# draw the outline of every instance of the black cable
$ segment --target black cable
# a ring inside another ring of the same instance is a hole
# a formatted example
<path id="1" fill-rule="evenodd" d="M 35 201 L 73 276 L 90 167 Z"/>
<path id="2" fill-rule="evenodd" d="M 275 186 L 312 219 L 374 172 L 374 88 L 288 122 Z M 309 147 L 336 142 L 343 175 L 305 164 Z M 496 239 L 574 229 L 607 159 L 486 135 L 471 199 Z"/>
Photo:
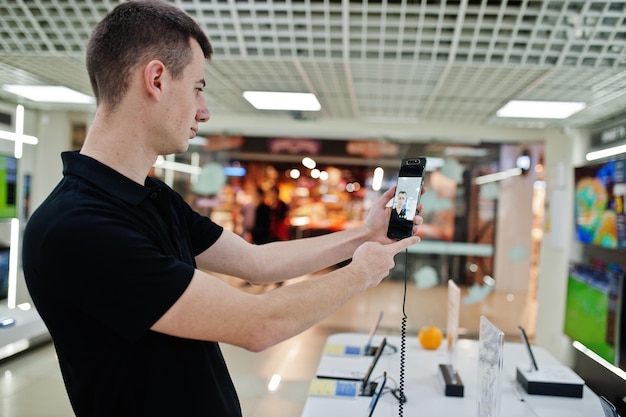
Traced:
<path id="1" fill-rule="evenodd" d="M 395 346 L 391 344 L 387 343 L 386 347 L 385 345 L 385 350 L 383 351 L 383 355 L 394 355 L 398 352 L 398 348 Z M 384 352 L 386 351 L 389 350 L 389 352 L 388 353 Z"/>
<path id="2" fill-rule="evenodd" d="M 400 358 L 400 367 L 398 391 L 399 405 L 399 417 L 403 417 L 403 405 L 406 400 L 404 393 L 404 374 L 405 362 L 406 340 L 406 327 L 407 317 L 405 309 L 407 289 L 408 259 L 408 249 L 405 249 L 405 258 L 404 281 L 404 290 L 402 308 L 403 317 L 402 318 L 401 335 Z"/>

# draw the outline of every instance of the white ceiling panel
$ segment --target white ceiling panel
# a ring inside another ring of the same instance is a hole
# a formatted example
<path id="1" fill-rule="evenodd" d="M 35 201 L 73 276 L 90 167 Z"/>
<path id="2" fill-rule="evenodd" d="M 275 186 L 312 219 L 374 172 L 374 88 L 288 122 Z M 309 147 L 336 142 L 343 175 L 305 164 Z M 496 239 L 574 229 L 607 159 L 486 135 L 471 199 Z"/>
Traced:
<path id="1" fill-rule="evenodd" d="M 503 126 L 523 126 L 527 121 L 495 118 L 495 111 L 511 99 L 585 101 L 589 107 L 566 120 L 534 120 L 532 125 L 585 127 L 626 115 L 626 1 L 519 0 L 515 1 L 476 0 L 367 1 L 311 0 L 254 1 L 174 0 L 175 4 L 185 10 L 199 22 L 213 43 L 215 54 L 207 69 L 206 97 L 213 116 L 273 115 L 253 109 L 242 97 L 243 90 L 272 90 L 316 93 L 323 107 L 320 113 L 293 116 L 319 119 L 390 120 L 413 122 L 474 123 Z M 91 91 L 84 67 L 85 48 L 92 27 L 118 2 L 110 0 L 14 0 L 0 4 L 0 84 L 60 84 L 90 95 Z M 15 100 L 15 96 L 0 91 L 0 98 Z"/>

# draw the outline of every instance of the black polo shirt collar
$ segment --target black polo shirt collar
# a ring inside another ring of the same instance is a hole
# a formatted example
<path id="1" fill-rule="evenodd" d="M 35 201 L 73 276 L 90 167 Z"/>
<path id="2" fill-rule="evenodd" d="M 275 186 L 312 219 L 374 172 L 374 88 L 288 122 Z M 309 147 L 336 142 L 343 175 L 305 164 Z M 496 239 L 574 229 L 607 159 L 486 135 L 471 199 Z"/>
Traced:
<path id="1" fill-rule="evenodd" d="M 74 176 L 79 177 L 119 199 L 131 205 L 138 205 L 144 200 L 153 192 L 161 188 L 158 183 L 147 176 L 145 186 L 139 184 L 97 160 L 86 155 L 80 154 L 79 151 L 66 151 L 61 154 L 64 166 L 63 173 L 64 176 Z"/>

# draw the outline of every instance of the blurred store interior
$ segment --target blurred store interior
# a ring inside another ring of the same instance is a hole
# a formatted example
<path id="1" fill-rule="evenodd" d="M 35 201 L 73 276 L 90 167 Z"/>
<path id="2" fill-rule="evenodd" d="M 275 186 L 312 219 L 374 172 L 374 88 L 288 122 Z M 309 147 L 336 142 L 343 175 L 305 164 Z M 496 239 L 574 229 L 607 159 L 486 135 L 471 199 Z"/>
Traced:
<path id="1" fill-rule="evenodd" d="M 207 86 L 204 93 L 211 115 L 185 153 L 160 157 L 151 172 L 179 191 L 193 208 L 249 240 L 245 213 L 261 199 L 274 206 L 273 188 L 286 207 L 280 239 L 300 239 L 360 225 L 373 201 L 394 184 L 402 158 L 427 156 L 426 193 L 422 196 L 424 224 L 419 228 L 423 241 L 397 257 L 395 267 L 381 285 L 305 335 L 320 344 L 332 331 L 363 331 L 380 309 L 386 310 L 385 332 L 399 332 L 399 295 L 406 280 L 411 305 L 425 307 L 410 313 L 409 324 L 412 333 L 427 323 L 445 327 L 445 288 L 450 279 L 462 288 L 462 337 L 476 338 L 481 314 L 502 327 L 508 338 L 518 338 L 517 325 L 524 325 L 533 342 L 586 375 L 601 391 L 626 397 L 626 360 L 589 360 L 566 331 L 567 291 L 572 262 L 608 262 L 625 268 L 622 247 L 582 241 L 577 234 L 577 168 L 595 164 L 589 154 L 626 144 L 626 4 L 622 1 L 489 1 L 252 1 L 206 2 L 179 0 L 173 2 L 199 21 L 213 43 L 215 53 L 205 70 Z M 22 275 L 18 250 L 24 223 L 62 177 L 61 151 L 80 149 L 96 109 L 84 63 L 86 42 L 92 28 L 116 2 L 95 0 L 6 1 L 0 7 L 0 139 L 0 169 L 0 198 L 6 187 L 15 198 L 0 208 L 0 358 L 6 361 L 50 339 L 30 300 Z M 244 98 L 245 91 L 274 91 L 310 93 L 320 101 L 317 110 L 258 110 Z M 46 102 L 26 95 L 14 87 L 67 87 Z M 521 101 L 531 105 L 534 115 L 505 115 L 502 110 Z M 545 102 L 576 105 L 568 115 L 550 116 Z M 219 277 L 244 291 L 272 291 L 245 285 L 235 277 Z M 615 156 L 601 155 L 599 161 L 624 160 L 624 147 Z M 626 346 L 626 336 L 611 345 L 615 352 Z M 85 102 L 70 100 L 70 93 L 79 93 Z M 249 375 L 237 368 L 242 385 Z M 616 220 L 609 234 L 618 236 Z"/>

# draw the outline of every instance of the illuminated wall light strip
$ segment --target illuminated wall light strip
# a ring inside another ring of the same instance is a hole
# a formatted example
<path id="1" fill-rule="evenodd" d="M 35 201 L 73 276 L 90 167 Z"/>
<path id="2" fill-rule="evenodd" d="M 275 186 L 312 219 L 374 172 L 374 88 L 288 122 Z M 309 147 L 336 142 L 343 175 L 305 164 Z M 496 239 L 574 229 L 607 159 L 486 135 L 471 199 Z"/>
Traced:
<path id="1" fill-rule="evenodd" d="M 476 177 L 474 181 L 476 185 L 481 185 L 492 182 L 499 181 L 515 176 L 521 175 L 522 171 L 521 168 L 513 168 L 511 169 L 502 171 L 477 177 Z"/>
<path id="2" fill-rule="evenodd" d="M 13 132 L 3 131 L 0 130 L 0 139 L 26 143 L 27 144 L 36 145 L 38 142 L 38 138 L 33 136 L 27 135 L 19 135 Z"/>
<path id="3" fill-rule="evenodd" d="M 16 308 L 17 294 L 17 277 L 19 254 L 19 235 L 20 223 L 18 218 L 12 218 L 10 224 L 10 239 L 9 266 L 8 283 L 7 306 L 10 310 Z"/>
<path id="4" fill-rule="evenodd" d="M 169 169 L 165 169 L 164 177 L 163 179 L 165 183 L 171 186 L 173 186 L 174 182 L 174 172 L 179 170 L 173 167 L 175 166 L 168 164 L 176 164 L 175 159 L 175 155 L 171 154 L 165 156 L 165 163 L 166 163 L 173 168 Z"/>
<path id="5" fill-rule="evenodd" d="M 19 136 L 23 136 L 24 128 L 24 109 L 23 105 L 17 105 L 16 110 L 16 119 L 15 124 L 16 128 L 16 132 Z M 23 143 L 20 139 L 20 141 L 15 141 L 14 148 L 14 154 L 15 158 L 20 159 L 23 154 Z"/>
<path id="6" fill-rule="evenodd" d="M 34 145 L 38 144 L 38 138 L 33 136 L 23 134 L 24 128 L 24 107 L 21 105 L 17 105 L 16 112 L 15 132 L 11 132 L 0 130 L 0 139 L 15 141 L 14 150 L 14 156 L 19 160 L 23 155 L 23 143 Z"/>
<path id="7" fill-rule="evenodd" d="M 619 154 L 626 153 L 626 145 L 622 145 L 595 151 L 593 151 L 586 154 L 586 160 L 589 161 L 605 158 Z"/>
<path id="8" fill-rule="evenodd" d="M 191 155 L 191 166 L 200 168 L 199 167 L 200 163 L 200 154 L 197 152 L 192 152 Z M 190 183 L 193 184 L 197 184 L 199 176 L 199 174 L 193 174 L 193 172 L 190 176 Z"/>
<path id="9" fill-rule="evenodd" d="M 190 174 L 195 175 L 200 175 L 202 171 L 202 167 L 166 160 L 165 160 L 160 155 L 154 165 L 155 168 L 158 168 L 171 171 L 176 171 Z"/>

